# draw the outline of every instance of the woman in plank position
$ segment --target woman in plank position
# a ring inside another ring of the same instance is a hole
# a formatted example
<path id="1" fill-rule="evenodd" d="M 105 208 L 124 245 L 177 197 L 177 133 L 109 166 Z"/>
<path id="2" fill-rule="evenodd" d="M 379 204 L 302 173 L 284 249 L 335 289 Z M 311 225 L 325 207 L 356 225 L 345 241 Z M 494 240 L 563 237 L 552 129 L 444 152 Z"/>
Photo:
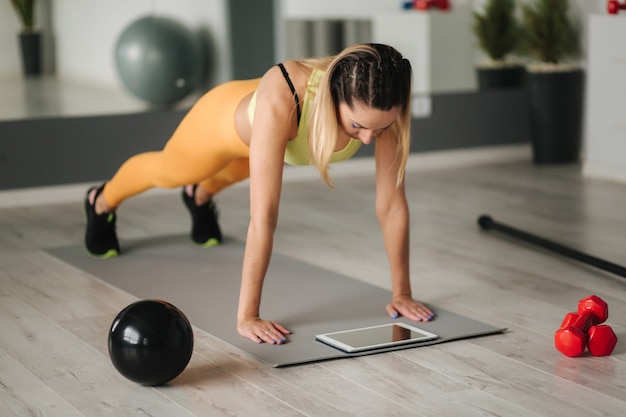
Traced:
<path id="1" fill-rule="evenodd" d="M 314 164 L 325 182 L 332 187 L 328 172 L 329 164 L 345 160 L 353 156 L 361 145 L 375 144 L 376 188 L 376 209 L 390 266 L 393 297 L 385 309 L 391 317 L 403 316 L 416 321 L 429 321 L 434 315 L 427 307 L 412 298 L 409 270 L 409 212 L 405 194 L 404 175 L 410 144 L 410 103 L 412 74 L 409 61 L 392 47 L 380 44 L 357 44 L 332 57 L 285 62 L 269 69 L 260 79 L 227 82 L 207 92 L 188 112 L 162 151 L 141 153 L 128 159 L 108 182 L 88 190 L 85 202 L 87 217 L 85 244 L 91 255 L 106 258 L 120 254 L 115 228 L 115 210 L 126 199 L 154 187 L 182 187 L 182 198 L 192 217 L 191 239 L 197 244 L 208 247 L 219 244 L 222 239 L 213 198 L 222 189 L 245 178 L 250 178 L 250 219 L 245 247 L 237 322 L 238 333 L 258 343 L 282 344 L 290 332 L 280 324 L 260 317 L 262 287 L 270 261 L 279 208 L 284 163 L 295 165 Z"/>

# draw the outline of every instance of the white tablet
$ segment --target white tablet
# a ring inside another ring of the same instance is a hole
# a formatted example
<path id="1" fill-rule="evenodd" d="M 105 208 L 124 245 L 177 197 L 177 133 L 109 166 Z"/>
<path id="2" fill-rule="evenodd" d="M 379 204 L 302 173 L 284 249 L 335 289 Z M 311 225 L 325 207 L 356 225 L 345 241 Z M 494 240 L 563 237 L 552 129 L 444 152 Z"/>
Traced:
<path id="1" fill-rule="evenodd" d="M 349 353 L 372 350 L 400 345 L 418 343 L 432 340 L 437 338 L 437 335 L 409 325 L 401 322 L 375 326 L 322 334 L 316 335 L 317 340 Z"/>

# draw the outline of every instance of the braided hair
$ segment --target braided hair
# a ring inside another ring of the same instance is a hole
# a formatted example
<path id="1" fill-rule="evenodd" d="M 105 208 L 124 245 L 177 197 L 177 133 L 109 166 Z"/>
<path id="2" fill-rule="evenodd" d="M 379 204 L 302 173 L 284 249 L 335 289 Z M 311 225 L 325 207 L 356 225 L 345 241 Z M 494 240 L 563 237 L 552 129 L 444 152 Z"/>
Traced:
<path id="1" fill-rule="evenodd" d="M 397 185 L 402 183 L 410 146 L 410 111 L 412 72 L 410 62 L 392 47 L 384 44 L 367 43 L 350 46 L 336 56 L 325 59 L 300 61 L 304 64 L 325 71 L 315 94 L 313 109 L 311 113 L 308 147 L 309 160 L 317 168 L 325 182 L 332 187 L 332 183 L 328 174 L 328 167 L 337 142 L 339 121 L 338 110 L 339 104 L 344 103 L 351 108 L 358 104 L 384 111 L 388 111 L 395 107 L 401 108 L 399 114 L 392 127 L 397 143 L 396 149 Z"/>
<path id="2" fill-rule="evenodd" d="M 345 103 L 352 109 L 356 102 L 380 110 L 387 111 L 397 106 L 404 106 L 407 100 L 406 93 L 410 88 L 411 76 L 411 67 L 409 61 L 403 57 L 399 52 L 389 46 L 378 44 L 366 44 L 361 48 L 356 48 L 350 53 L 337 60 L 329 69 L 331 95 L 335 104 Z"/>

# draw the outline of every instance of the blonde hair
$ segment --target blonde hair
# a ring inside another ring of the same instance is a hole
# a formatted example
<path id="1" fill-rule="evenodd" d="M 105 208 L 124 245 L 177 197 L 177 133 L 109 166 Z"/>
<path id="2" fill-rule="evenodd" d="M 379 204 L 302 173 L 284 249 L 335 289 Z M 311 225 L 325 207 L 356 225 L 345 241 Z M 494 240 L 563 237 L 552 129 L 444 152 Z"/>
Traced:
<path id="1" fill-rule="evenodd" d="M 329 163 L 337 143 L 338 131 L 338 107 L 341 102 L 352 108 L 357 103 L 385 111 L 400 106 L 400 112 L 391 129 L 397 139 L 396 156 L 397 160 L 396 185 L 398 186 L 403 182 L 410 145 L 410 131 L 411 115 L 410 111 L 412 72 L 410 62 L 392 47 L 380 44 L 358 44 L 347 48 L 337 55 L 329 58 L 300 60 L 303 65 L 325 71 L 316 90 L 307 92 L 315 95 L 311 116 L 308 143 L 308 156 L 310 161 L 318 170 L 323 180 L 331 187 L 333 186 L 328 173 Z"/>

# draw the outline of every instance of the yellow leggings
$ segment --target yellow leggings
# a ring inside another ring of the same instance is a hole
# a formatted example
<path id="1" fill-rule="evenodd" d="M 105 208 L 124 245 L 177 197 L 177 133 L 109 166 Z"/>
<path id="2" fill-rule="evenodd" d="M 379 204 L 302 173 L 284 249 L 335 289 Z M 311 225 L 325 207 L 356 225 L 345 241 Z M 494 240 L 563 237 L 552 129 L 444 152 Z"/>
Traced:
<path id="1" fill-rule="evenodd" d="M 240 138 L 235 127 L 235 111 L 241 100 L 248 94 L 256 90 L 260 79 L 244 81 L 232 81 L 216 87 L 205 94 L 199 100 L 189 111 L 161 151 L 141 153 L 132 157 L 122 164 L 111 180 L 106 183 L 103 193 L 105 200 L 109 206 L 116 207 L 126 199 L 154 187 L 173 188 L 197 183 L 213 195 L 226 187 L 249 177 L 249 148 Z"/>

